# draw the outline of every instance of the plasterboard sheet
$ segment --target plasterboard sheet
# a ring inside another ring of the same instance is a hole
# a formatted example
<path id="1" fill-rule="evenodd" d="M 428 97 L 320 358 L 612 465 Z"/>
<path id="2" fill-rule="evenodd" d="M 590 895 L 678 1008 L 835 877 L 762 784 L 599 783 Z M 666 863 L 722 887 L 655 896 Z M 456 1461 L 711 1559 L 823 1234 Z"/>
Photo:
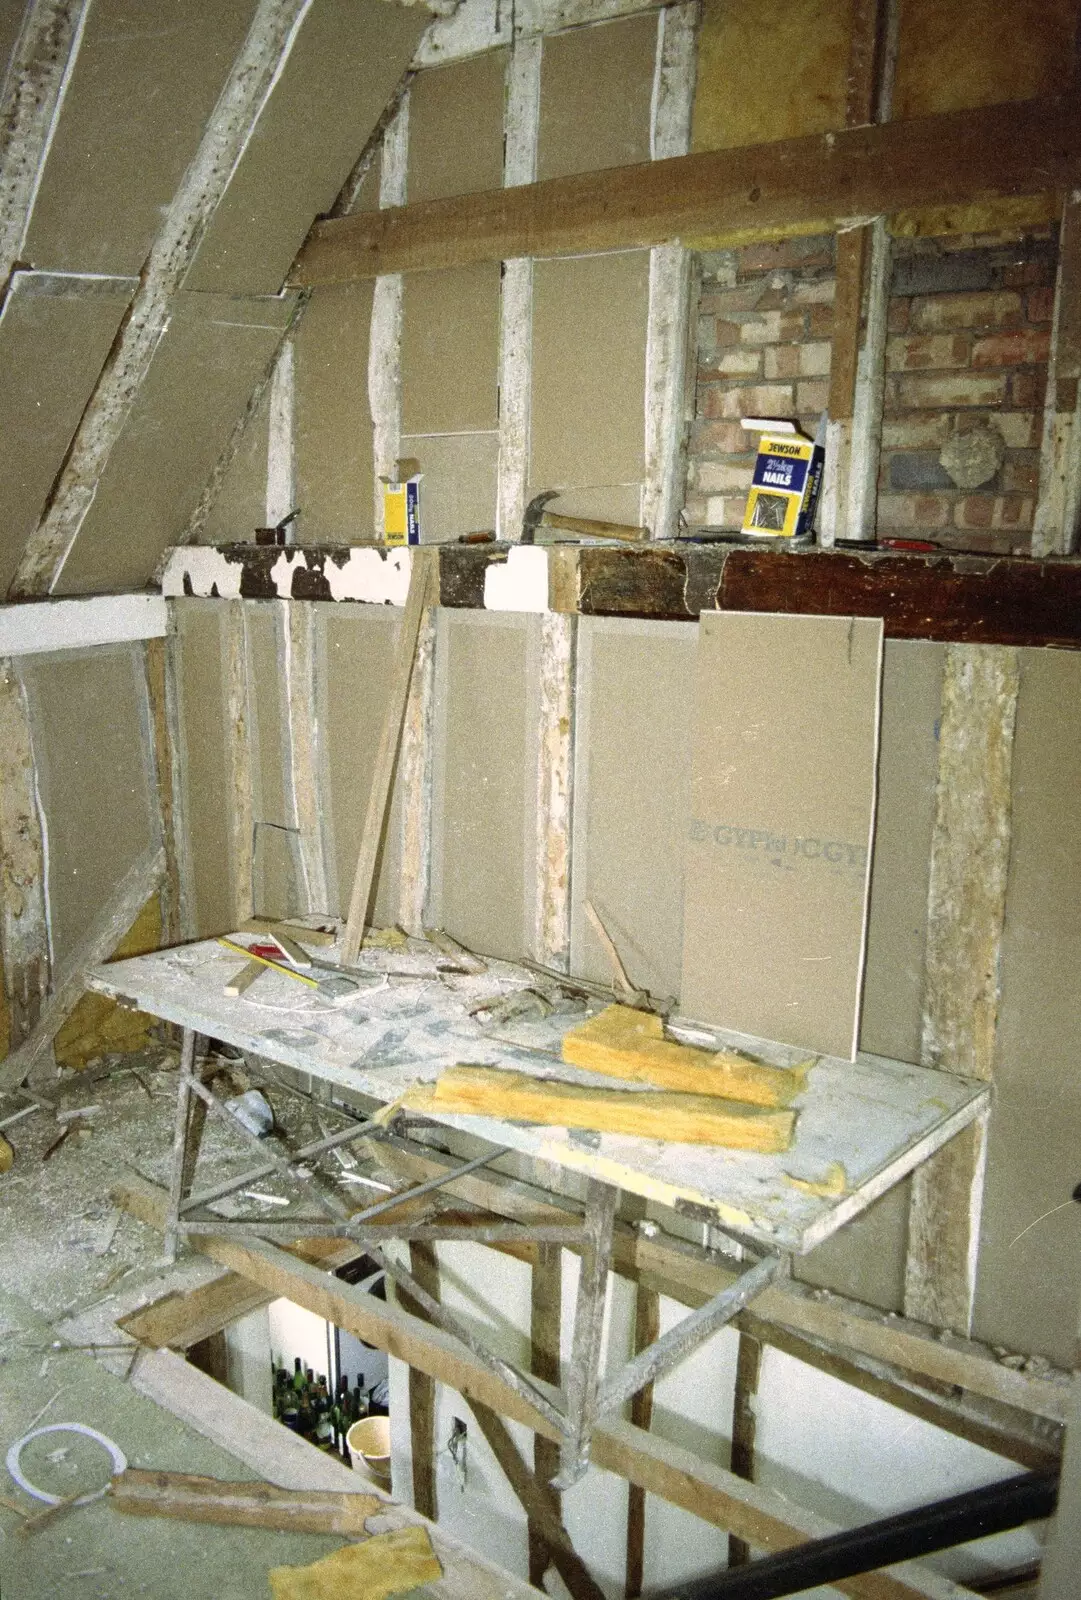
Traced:
<path id="1" fill-rule="evenodd" d="M 849 57 L 850 7 L 826 0 L 705 0 L 698 44 L 698 66 L 692 128 L 692 149 L 701 150 L 751 145 L 844 127 L 846 74 Z M 748 70 L 749 62 L 767 62 L 767 70 Z"/>
<path id="2" fill-rule="evenodd" d="M 1076 977 L 1081 961 L 1081 836 L 1071 820 L 1081 779 L 1081 660 L 1068 652 L 1023 650 L 1013 759 L 1012 838 L 1001 962 L 1001 994 L 975 1317 L 976 1336 L 1015 1349 L 1039 1352 L 1068 1368 L 1075 1362 L 1078 1298 L 1081 1287 L 1081 1209 L 1069 1200 L 1080 1175 L 1077 1150 L 1081 1149 L 1081 1105 L 1077 1091 L 1077 1063 L 1081 1047 Z"/>
<path id="3" fill-rule="evenodd" d="M 695 727 L 686 864 L 682 1011 L 691 1017 L 839 1057 L 854 1058 L 857 1040 L 875 795 L 882 646 L 882 620 L 719 612 L 701 617 L 695 691 Z"/>
<path id="4" fill-rule="evenodd" d="M 554 488 L 589 492 L 588 511 L 580 494 L 561 500 L 560 509 L 638 523 L 639 487 L 644 474 L 645 366 L 649 271 L 649 252 L 630 252 L 565 260 L 539 260 L 534 268 L 530 470 L 530 494 Z"/>
<path id="5" fill-rule="evenodd" d="M 331 866 L 329 892 L 342 916 L 348 908 L 389 687 L 401 614 L 400 608 L 344 607 L 317 605 L 317 718 L 324 735 L 321 741 L 321 783 Z M 398 923 L 401 813 L 400 778 L 397 771 L 377 868 L 377 888 L 374 915 L 379 926 Z"/>
<path id="6" fill-rule="evenodd" d="M 250 735 L 252 748 L 253 792 L 253 813 L 256 823 L 287 827 L 293 822 L 284 790 L 288 732 L 283 727 L 283 708 L 284 674 L 279 655 L 279 641 L 284 623 L 284 604 L 279 602 L 250 602 L 245 607 L 248 682 L 251 713 Z"/>
<path id="7" fill-rule="evenodd" d="M 54 962 L 62 967 L 99 916 L 101 908 L 130 866 L 152 846 L 157 835 L 156 798 L 150 793 L 148 751 L 144 732 L 146 708 L 141 646 L 124 645 L 25 662 L 22 670 L 33 717 L 35 757 L 45 819 L 48 853 L 49 916 Z"/>
<path id="8" fill-rule="evenodd" d="M 295 447 L 297 503 L 301 508 L 300 537 L 308 543 L 342 542 L 374 536 L 373 435 L 368 393 L 368 357 L 373 285 L 367 282 L 315 289 L 296 332 L 296 420 Z"/>
<path id="9" fill-rule="evenodd" d="M 175 609 L 178 664 L 177 668 L 183 808 L 187 858 L 191 865 L 188 908 L 193 936 L 206 936 L 224 931 L 235 923 L 235 897 L 230 828 L 231 782 L 227 753 L 224 624 L 225 602 L 179 600 L 172 602 Z"/>
<path id="10" fill-rule="evenodd" d="M 257 408 L 249 420 L 196 542 L 209 545 L 254 539 L 254 529 L 266 523 L 269 432 L 269 385 Z"/>
<path id="11" fill-rule="evenodd" d="M 216 462 L 252 392 L 271 361 L 292 310 L 291 301 L 238 299 L 187 294 L 180 296 L 171 324 L 157 351 L 130 418 L 105 467 L 93 502 L 57 586 L 57 593 L 75 593 L 145 585 L 165 548 L 178 542 Z"/>
<path id="12" fill-rule="evenodd" d="M 25 254 L 39 267 L 137 275 L 161 225 L 162 215 L 194 154 L 255 12 L 254 0 L 127 0 L 96 0 L 87 7 L 85 26 L 76 64 L 66 91 L 32 217 Z"/>
<path id="13" fill-rule="evenodd" d="M 537 663 L 539 619 L 522 615 L 476 614 L 440 610 L 438 620 L 433 807 L 432 919 L 468 948 L 515 960 L 532 947 L 536 864 Z"/>
<path id="14" fill-rule="evenodd" d="M 421 526 L 423 542 L 444 542 L 476 531 L 495 531 L 499 435 L 495 431 L 483 433 L 401 436 L 402 455 L 419 460 L 423 475 L 421 487 Z"/>
<path id="15" fill-rule="evenodd" d="M 424 7 L 387 6 L 383 0 L 320 0 L 307 12 L 291 51 L 188 276 L 188 288 L 239 293 L 277 293 L 313 219 L 330 208 L 411 59 L 430 18 Z"/>
<path id="16" fill-rule="evenodd" d="M 27 541 L 36 527 L 55 477 L 135 287 L 135 280 L 84 280 L 17 273 L 0 317 L 0 369 L 5 374 L 0 390 L 0 434 L 3 468 L 0 474 L 0 588 L 7 589 Z"/>
<path id="17" fill-rule="evenodd" d="M 884 647 L 878 786 L 860 1038 L 862 1050 L 915 1063 L 920 1057 L 927 900 L 937 772 L 938 734 L 945 646 L 931 642 L 886 640 Z M 798 1264 L 801 1279 L 890 1310 L 902 1310 L 910 1185 L 905 1181 Z"/>
<path id="18" fill-rule="evenodd" d="M 920 1058 L 928 890 L 938 762 L 938 736 L 946 647 L 939 643 L 887 640 L 884 647 L 878 785 L 860 1048 L 897 1059 L 918 1062 Z"/>
<path id="19" fill-rule="evenodd" d="M 500 263 L 487 262 L 440 272 L 406 274 L 404 280 L 401 353 L 402 431 L 409 434 L 489 430 L 498 426 L 498 395 Z"/>
<path id="20" fill-rule="evenodd" d="M 574 30 L 545 39 L 543 48 L 537 176 L 542 179 L 601 168 L 644 162 L 650 160 L 650 129 L 658 21 L 657 13 L 649 12 L 626 20 Z"/>
<path id="21" fill-rule="evenodd" d="M 698 630 L 695 624 L 581 617 L 579 624 L 577 665 L 575 798 L 572 867 L 571 971 L 609 982 L 612 969 L 583 911 L 586 900 L 591 900 L 613 938 L 634 983 L 659 996 L 677 996 L 681 980 L 685 819 L 689 811 L 693 697 Z"/>
<path id="22" fill-rule="evenodd" d="M 407 193 L 410 202 L 500 188 L 502 183 L 504 94 L 508 50 L 502 49 L 484 53 L 472 59 L 421 72 L 410 85 Z"/>

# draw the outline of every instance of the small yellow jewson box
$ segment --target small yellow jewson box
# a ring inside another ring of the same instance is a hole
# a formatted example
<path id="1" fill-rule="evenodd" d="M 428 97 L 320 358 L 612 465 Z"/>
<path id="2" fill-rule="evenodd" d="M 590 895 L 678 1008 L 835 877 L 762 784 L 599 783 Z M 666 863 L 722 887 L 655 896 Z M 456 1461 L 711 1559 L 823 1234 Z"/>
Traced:
<path id="1" fill-rule="evenodd" d="M 416 545 L 420 543 L 419 489 L 420 473 L 399 481 L 384 480 L 383 500 L 384 514 L 384 543 L 389 546 Z"/>
<path id="2" fill-rule="evenodd" d="M 746 428 L 763 429 L 741 531 L 746 536 L 794 539 L 811 535 L 821 486 L 824 455 L 823 443 L 801 435 L 792 423 L 746 418 L 741 423 Z"/>

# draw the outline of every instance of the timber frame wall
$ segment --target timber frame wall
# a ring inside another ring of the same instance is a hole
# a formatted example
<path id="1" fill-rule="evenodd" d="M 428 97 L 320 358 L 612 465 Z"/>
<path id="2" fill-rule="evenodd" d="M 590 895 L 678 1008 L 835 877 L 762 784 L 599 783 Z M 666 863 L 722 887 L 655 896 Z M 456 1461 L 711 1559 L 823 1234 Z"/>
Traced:
<path id="1" fill-rule="evenodd" d="M 693 50 L 696 6 L 665 8 L 653 129 L 658 164 L 535 185 L 527 130 L 542 31 L 515 41 L 507 191 L 399 208 L 409 85 L 404 85 L 382 139 L 381 211 L 318 224 L 292 275 L 301 289 L 344 276 L 378 278 L 371 385 L 378 471 L 398 457 L 400 381 L 394 358 L 403 271 L 506 257 L 499 482 L 500 532 L 521 526 L 527 372 L 517 360 L 514 318 L 527 314 L 531 254 L 647 245 L 652 249 L 646 488 L 657 533 L 676 531 L 688 413 L 684 356 L 693 260 L 680 240 L 699 230 L 808 228 L 841 222 L 829 403 L 831 486 L 821 539 L 874 536 L 873 484 L 862 469 L 881 399 L 889 243 L 880 213 L 904 206 L 1029 193 L 1037 175 L 1064 191 L 1032 552 L 1038 563 L 820 553 L 792 555 L 665 545 L 656 551 L 562 550 L 543 565 L 542 790 L 535 955 L 556 964 L 567 960 L 574 614 L 690 619 L 712 606 L 849 612 L 876 605 L 893 637 L 940 638 L 951 645 L 941 767 L 943 796 L 984 786 L 984 828 L 1009 839 L 1000 772 L 983 759 L 992 746 L 1008 764 L 1016 690 L 1016 646 L 1079 647 L 1078 569 L 1073 554 L 1081 493 L 1078 392 L 1081 375 L 1081 240 L 1076 109 L 1068 100 L 1028 102 L 889 126 L 872 34 L 854 47 L 848 130 L 714 158 L 685 156 L 690 104 L 676 92 Z M 1007 1367 L 968 1339 L 983 1152 L 978 1137 L 916 1186 L 905 1322 L 793 1288 L 744 1316 L 736 1428 L 748 1477 L 753 1467 L 754 1344 L 771 1343 L 953 1431 L 1034 1466 L 1057 1454 L 1065 1408 L 1062 1382 Z M 322 573 L 338 552 L 312 553 L 285 597 L 269 577 L 270 554 L 246 545 L 223 558 L 241 570 L 229 626 L 228 689 L 234 729 L 232 835 L 239 858 L 251 850 L 251 785 L 244 599 L 291 598 L 275 625 L 287 699 L 289 797 L 310 909 L 321 910 L 328 865 L 320 850 L 315 779 L 314 662 L 308 601 L 332 597 Z M 30 1036 L 51 983 L 33 731 L 19 673 L 20 645 L 9 646 L 0 673 L 0 718 L 5 778 L 0 823 L 6 887 L 1 935 L 13 1043 Z M 996 1018 L 979 973 L 1001 940 L 1004 884 L 994 880 L 978 905 L 978 937 L 961 948 L 940 916 L 925 1030 L 928 1060 L 989 1077 Z M 190 840 L 184 824 L 174 644 L 146 646 L 148 734 L 165 832 L 165 925 L 171 938 L 190 932 Z M 433 624 L 429 619 L 403 737 L 402 925 L 421 927 L 428 871 Z M 272 521 L 294 500 L 292 323 L 268 378 L 271 418 L 266 507 Z M 792 1538 L 764 1497 L 746 1499 L 728 1476 L 699 1471 L 685 1496 L 750 1543 L 780 1546 Z M 24 559 L 14 594 L 48 594 L 63 564 L 86 460 L 76 459 Z M 645 1240 L 628 1241 L 625 1261 L 643 1293 L 642 1336 L 657 1291 L 693 1304 L 716 1269 L 686 1264 L 679 1244 L 663 1240 L 651 1262 Z M 506 549 L 440 551 L 442 606 L 483 608 L 487 570 L 508 564 Z M 950 845 L 968 826 L 942 802 L 933 842 L 936 904 L 947 908 L 965 866 Z M 642 1441 L 611 1445 L 611 1463 L 645 1489 L 674 1496 L 680 1461 L 643 1468 Z M 471 1377 L 436 1360 L 434 1342 L 414 1328 L 417 1366 L 470 1392 Z M 498 1214 L 514 1215 L 518 1191 L 487 1183 L 468 1194 Z M 189 531 L 196 538 L 243 435 L 237 429 Z M 279 1264 L 264 1286 L 310 1297 L 294 1267 Z M 438 1152 L 402 1150 L 402 1176 L 419 1176 Z M 463 56 L 498 43 L 461 23 Z M 486 1402 L 502 1410 L 507 1397 L 486 1390 Z"/>

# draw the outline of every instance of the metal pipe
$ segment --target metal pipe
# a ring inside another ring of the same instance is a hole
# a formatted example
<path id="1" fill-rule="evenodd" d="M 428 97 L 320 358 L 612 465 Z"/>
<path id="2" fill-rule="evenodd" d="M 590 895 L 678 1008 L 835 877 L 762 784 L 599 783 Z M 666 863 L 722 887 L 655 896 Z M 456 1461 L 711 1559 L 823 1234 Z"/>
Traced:
<path id="1" fill-rule="evenodd" d="M 884 1519 L 797 1546 L 724 1573 L 688 1582 L 665 1592 L 658 1600 L 777 1600 L 792 1595 L 997 1533 L 1052 1515 L 1057 1502 L 1059 1474 L 1023 1474 Z"/>

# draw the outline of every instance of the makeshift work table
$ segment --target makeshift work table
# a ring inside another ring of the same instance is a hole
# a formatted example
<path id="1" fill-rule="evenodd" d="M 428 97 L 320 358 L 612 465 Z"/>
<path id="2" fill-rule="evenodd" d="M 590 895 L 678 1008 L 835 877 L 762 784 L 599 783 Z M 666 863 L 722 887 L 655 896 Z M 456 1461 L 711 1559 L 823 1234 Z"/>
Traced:
<path id="1" fill-rule="evenodd" d="M 373 1255 L 437 1325 L 458 1338 L 557 1426 L 564 1440 L 559 1485 L 566 1487 L 585 1471 L 593 1421 L 618 1408 L 736 1314 L 797 1256 L 820 1244 L 987 1110 L 991 1092 L 985 1083 L 863 1054 L 854 1063 L 820 1056 L 794 1106 L 798 1113 L 792 1148 L 777 1156 L 424 1111 L 425 1118 L 476 1136 L 493 1148 L 444 1176 L 357 1212 L 302 1164 L 354 1139 L 386 1136 L 382 1127 L 358 1118 L 337 1133 L 285 1156 L 258 1140 L 202 1081 L 196 1062 L 196 1036 L 208 1036 L 385 1105 L 457 1063 L 485 1064 L 612 1088 L 615 1080 L 566 1066 L 558 1059 L 562 1034 L 582 1020 L 581 1009 L 486 1027 L 471 1011 L 517 990 L 553 986 L 520 966 L 492 961 L 483 973 L 465 973 L 438 951 L 415 942 L 409 951 L 364 950 L 353 972 L 359 989 L 338 999 L 271 971 L 240 996 L 227 996 L 223 987 L 244 962 L 237 954 L 211 941 L 95 967 L 88 975 L 92 988 L 182 1027 L 184 1038 L 170 1189 L 169 1246 L 184 1234 L 252 1234 L 281 1241 L 324 1234 L 354 1240 Z M 576 1246 L 583 1257 L 564 1413 L 525 1375 L 491 1353 L 379 1246 L 388 1240 L 464 1238 L 493 1243 L 516 1239 Z M 724 1232 L 744 1269 L 734 1282 L 622 1368 L 601 1378 L 601 1333 L 615 1215 L 620 1189 L 670 1207 Z M 379 1215 L 493 1160 L 510 1149 L 576 1172 L 588 1179 L 584 1216 L 569 1211 L 567 1224 L 528 1228 L 508 1223 L 468 1228 L 428 1220 L 380 1224 Z M 199 1190 L 194 1185 L 197 1145 L 191 1112 L 196 1098 L 249 1139 L 258 1163 L 233 1179 Z M 249 1184 L 274 1174 L 306 1188 L 317 1208 L 240 1217 L 213 1209 Z M 805 1051 L 712 1029 L 709 1038 L 786 1068 L 808 1058 Z M 318 961 L 334 963 L 335 949 L 317 951 Z"/>

